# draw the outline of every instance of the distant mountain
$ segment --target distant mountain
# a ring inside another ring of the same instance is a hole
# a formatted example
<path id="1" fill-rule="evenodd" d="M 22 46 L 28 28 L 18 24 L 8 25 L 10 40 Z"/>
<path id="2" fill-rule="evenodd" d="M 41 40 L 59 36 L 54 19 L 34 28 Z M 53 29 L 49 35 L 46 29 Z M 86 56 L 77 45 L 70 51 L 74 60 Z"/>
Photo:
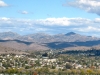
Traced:
<path id="1" fill-rule="evenodd" d="M 34 33 L 36 34 L 31 34 L 22 36 L 22 38 L 23 42 L 25 40 L 29 42 L 29 41 L 34 42 L 42 43 L 46 42 L 50 42 L 50 39 L 53 37 L 51 35 L 44 33 Z M 24 40 L 23 39 L 24 37 Z M 20 39 L 19 38 L 19 40 L 20 40 Z"/>
<path id="2" fill-rule="evenodd" d="M 71 35 L 75 35 L 77 33 L 71 32 L 68 33 L 64 35 L 70 36 Z"/>
<path id="3" fill-rule="evenodd" d="M 64 49 L 66 50 L 70 48 L 71 49 L 84 49 L 82 50 L 86 49 L 90 49 L 92 47 L 97 47 L 95 48 L 100 49 L 100 38 L 89 36 L 82 35 L 72 32 L 70 32 L 66 34 L 60 34 L 52 35 L 44 33 L 40 33 L 30 34 L 22 36 L 16 33 L 12 32 L 2 32 L 4 33 L 0 33 L 0 45 L 7 47 L 8 47 L 20 50 L 41 50 L 56 49 Z"/>
<path id="4" fill-rule="evenodd" d="M 26 41 L 30 41 L 39 43 L 43 43 L 56 42 L 69 42 L 82 41 L 84 42 L 87 41 L 99 40 L 100 38 L 94 37 L 90 37 L 78 34 L 73 32 L 70 32 L 66 34 L 61 34 L 51 35 L 43 33 L 39 33 L 28 35 L 23 36 L 22 39 L 23 39 L 23 37 Z M 25 38 L 26 38 L 27 39 L 25 39 Z M 20 39 L 19 38 L 19 40 L 20 40 Z M 23 40 L 23 41 L 24 41 L 25 40 Z"/>
<path id="5" fill-rule="evenodd" d="M 16 33 L 12 32 L 2 32 L 4 33 L 0 33 L 0 39 L 3 40 L 18 40 L 30 42 L 43 43 L 56 42 L 75 42 L 75 41 L 79 42 L 83 41 L 82 42 L 88 41 L 99 40 L 100 38 L 95 37 L 91 37 L 82 35 L 72 32 L 70 32 L 66 34 L 61 34 L 51 35 L 44 33 L 38 33 L 26 35 L 22 36 Z"/>
<path id="6" fill-rule="evenodd" d="M 20 36 L 19 34 L 12 32 L 4 32 L 0 33 L 0 39 L 5 39 L 3 40 L 11 39 L 15 39 Z"/>

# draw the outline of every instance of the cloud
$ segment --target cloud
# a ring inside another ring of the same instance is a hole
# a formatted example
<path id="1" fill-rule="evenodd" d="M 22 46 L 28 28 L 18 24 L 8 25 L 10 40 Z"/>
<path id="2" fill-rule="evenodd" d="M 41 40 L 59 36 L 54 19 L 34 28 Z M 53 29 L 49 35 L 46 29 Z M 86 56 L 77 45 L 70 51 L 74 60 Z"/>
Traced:
<path id="1" fill-rule="evenodd" d="M 48 19 L 43 19 L 37 20 L 37 23 L 45 25 L 51 25 L 49 26 L 55 25 L 60 26 L 58 25 L 66 26 L 70 25 L 70 20 L 69 22 L 68 18 L 46 18 Z"/>
<path id="2" fill-rule="evenodd" d="M 9 5 L 4 2 L 5 1 L 0 0 L 0 7 L 5 7 Z"/>
<path id="3" fill-rule="evenodd" d="M 6 20 L 4 21 L 10 20 L 10 18 L 2 17 L 1 20 Z"/>
<path id="4" fill-rule="evenodd" d="M 79 8 L 84 10 L 90 13 L 94 13 L 98 15 L 100 15 L 100 10 L 99 12 L 100 8 L 100 0 L 75 0 L 73 1 L 66 3 L 68 4 L 63 4 L 63 6 L 69 5 L 70 6 Z"/>
<path id="5" fill-rule="evenodd" d="M 88 26 L 87 27 L 83 27 L 82 29 L 82 27 L 78 28 L 74 28 L 74 30 L 76 30 L 80 32 L 93 32 L 91 33 L 96 32 L 100 32 L 100 27 Z"/>
<path id="6" fill-rule="evenodd" d="M 33 12 L 29 12 L 25 10 L 23 11 L 19 10 L 18 13 L 23 14 L 33 14 Z"/>
<path id="7" fill-rule="evenodd" d="M 21 14 L 28 14 L 28 11 L 22 11 Z"/>
<path id="8" fill-rule="evenodd" d="M 29 12 L 24 10 L 24 11 L 19 10 L 18 13 L 23 14 L 29 14 Z"/>
<path id="9" fill-rule="evenodd" d="M 95 18 L 94 20 L 83 18 L 78 18 L 80 17 L 76 18 L 69 18 L 65 17 L 61 18 L 53 18 L 39 19 L 35 20 L 31 19 L 23 19 L 11 18 L 1 17 L 0 20 L 0 30 L 5 31 L 11 30 L 12 31 L 20 33 L 25 33 L 23 34 L 30 32 L 28 33 L 42 32 L 46 32 L 54 34 L 57 33 L 66 33 L 72 31 L 83 33 L 99 33 L 100 31 L 100 24 L 99 26 L 100 22 L 100 18 Z"/>

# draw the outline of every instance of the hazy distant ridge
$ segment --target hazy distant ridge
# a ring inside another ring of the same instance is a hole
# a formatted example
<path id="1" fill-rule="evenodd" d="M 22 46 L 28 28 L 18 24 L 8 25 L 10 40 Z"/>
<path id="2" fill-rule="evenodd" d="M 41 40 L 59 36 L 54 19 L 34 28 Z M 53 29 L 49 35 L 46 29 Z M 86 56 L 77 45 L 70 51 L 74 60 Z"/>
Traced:
<path id="1" fill-rule="evenodd" d="M 44 33 L 40 33 L 30 34 L 22 36 L 16 33 L 12 32 L 2 32 L 4 33 L 0 33 L 0 45 L 7 46 L 5 47 L 10 47 L 15 49 L 24 50 L 41 50 L 56 49 L 66 49 L 64 50 L 71 49 L 84 49 L 82 50 L 87 49 L 89 49 L 93 47 L 97 48 L 98 49 L 99 49 L 100 43 L 100 38 L 90 36 L 86 36 L 82 35 L 72 32 L 71 32 L 64 34 L 60 34 L 52 35 Z"/>
<path id="2" fill-rule="evenodd" d="M 90 36 L 86 36 L 82 35 L 72 32 L 70 32 L 66 34 L 60 34 L 52 35 L 44 33 L 38 33 L 30 34 L 22 36 L 16 33 L 12 32 L 2 32 L 4 33 L 0 33 L 0 39 L 3 40 L 11 40 L 9 39 L 16 40 L 14 39 L 19 40 L 31 42 L 43 43 L 56 42 L 77 42 L 75 41 L 81 42 L 79 41 L 83 42 L 88 41 L 100 40 L 100 38 Z"/>

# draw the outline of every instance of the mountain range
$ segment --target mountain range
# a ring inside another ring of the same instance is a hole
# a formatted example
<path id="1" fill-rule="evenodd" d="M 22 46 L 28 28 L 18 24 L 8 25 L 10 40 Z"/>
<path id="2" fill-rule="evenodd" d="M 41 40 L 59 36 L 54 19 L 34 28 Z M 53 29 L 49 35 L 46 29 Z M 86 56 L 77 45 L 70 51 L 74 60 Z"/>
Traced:
<path id="1" fill-rule="evenodd" d="M 25 35 L 20 35 L 14 32 L 4 32 L 0 33 L 0 46 L 10 47 L 11 48 L 21 50 L 41 50 L 56 49 L 71 50 L 85 50 L 94 48 L 99 49 L 100 49 L 100 38 L 89 36 L 82 35 L 72 32 L 70 32 L 66 34 L 60 34 L 52 35 L 44 33 L 37 33 Z"/>

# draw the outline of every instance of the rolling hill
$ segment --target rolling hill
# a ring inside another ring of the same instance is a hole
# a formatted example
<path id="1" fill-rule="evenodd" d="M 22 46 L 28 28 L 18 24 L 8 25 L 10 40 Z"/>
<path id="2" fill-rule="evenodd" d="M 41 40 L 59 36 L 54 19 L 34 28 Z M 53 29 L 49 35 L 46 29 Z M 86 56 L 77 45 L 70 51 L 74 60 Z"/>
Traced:
<path id="1" fill-rule="evenodd" d="M 72 32 L 70 32 L 66 34 L 60 34 L 52 35 L 44 33 L 38 33 L 26 35 L 23 35 L 23 36 L 13 32 L 2 32 L 4 33 L 0 33 L 0 45 L 5 46 L 3 47 L 8 47 L 19 50 L 32 50 L 36 51 L 37 49 L 37 51 L 41 50 L 56 49 L 71 50 L 84 50 L 94 48 L 100 49 L 100 38 L 89 36 L 82 35 Z"/>
<path id="2" fill-rule="evenodd" d="M 19 50 L 13 48 L 7 47 L 0 45 L 0 54 L 27 54 L 25 51 Z"/>

